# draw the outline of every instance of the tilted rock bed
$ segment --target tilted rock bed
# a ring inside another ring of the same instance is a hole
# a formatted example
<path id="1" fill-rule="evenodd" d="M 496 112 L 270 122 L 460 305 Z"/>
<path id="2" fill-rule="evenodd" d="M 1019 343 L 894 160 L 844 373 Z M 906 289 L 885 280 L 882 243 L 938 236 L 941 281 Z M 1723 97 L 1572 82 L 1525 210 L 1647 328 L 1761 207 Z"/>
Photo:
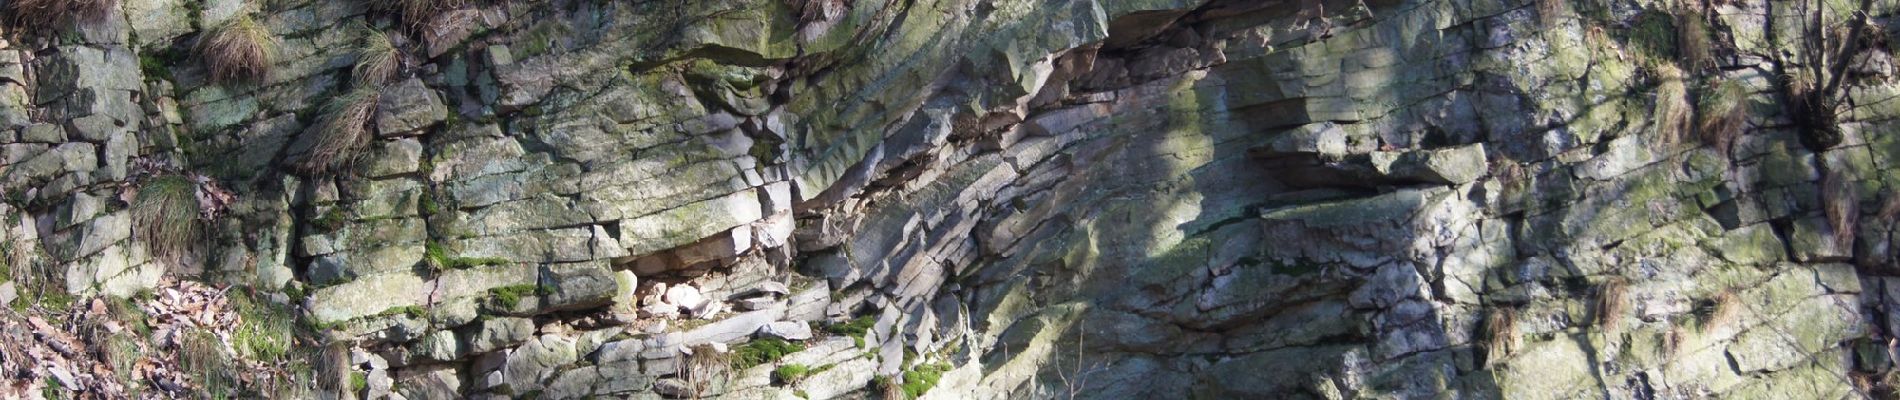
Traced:
<path id="1" fill-rule="evenodd" d="M 1896 224 L 1900 201 L 1889 3 L 1864 13 L 1831 6 L 1827 30 L 1807 30 L 1809 2 L 1522 1 L 1268 2 L 725 0 L 708 2 L 236 0 L 122 0 L 8 10 L 0 47 L 0 246 L 5 258 L 0 334 L 28 346 L 0 353 L 8 381 L 0 397 L 567 398 L 1217 398 L 1874 397 L 1892 394 Z M 212 37 L 269 48 L 259 76 L 208 73 L 243 54 L 204 54 Z M 127 338 L 108 327 L 154 323 L 197 341 L 189 363 L 169 335 Z M 250 317 L 229 319 L 193 300 L 235 294 Z M 1853 45 L 1849 61 L 1809 57 L 1814 36 Z"/>

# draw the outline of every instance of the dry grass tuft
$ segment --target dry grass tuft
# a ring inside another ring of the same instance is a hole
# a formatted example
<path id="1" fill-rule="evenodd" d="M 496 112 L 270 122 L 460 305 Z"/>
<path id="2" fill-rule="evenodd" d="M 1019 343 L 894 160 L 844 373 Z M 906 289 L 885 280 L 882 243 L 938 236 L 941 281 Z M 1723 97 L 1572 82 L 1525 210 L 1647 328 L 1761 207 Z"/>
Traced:
<path id="1" fill-rule="evenodd" d="M 204 398 L 228 398 L 238 390 L 237 364 L 225 350 L 222 341 L 210 331 L 200 331 L 184 332 L 178 339 L 178 358 L 180 366 L 193 380 L 193 384 Z"/>
<path id="2" fill-rule="evenodd" d="M 1666 358 L 1673 359 L 1681 350 L 1687 335 L 1684 331 L 1684 328 L 1680 326 L 1672 326 L 1662 335 L 1662 350 Z"/>
<path id="3" fill-rule="evenodd" d="M 161 259 L 177 262 L 188 256 L 202 234 L 201 212 L 197 197 L 198 185 L 189 178 L 182 175 L 167 175 L 152 178 L 140 184 L 132 207 L 136 225 L 135 230 L 152 254 Z"/>
<path id="4" fill-rule="evenodd" d="M 1822 194 L 1824 213 L 1833 231 L 1833 241 L 1843 248 L 1852 248 L 1856 233 L 1859 213 L 1858 206 L 1859 201 L 1858 188 L 1852 175 L 1838 170 L 1830 170 L 1823 178 Z"/>
<path id="5" fill-rule="evenodd" d="M 1692 12 L 1677 15 L 1676 28 L 1677 35 L 1676 40 L 1679 60 L 1683 67 L 1691 71 L 1701 71 L 1715 66 L 1713 61 L 1709 29 L 1703 13 Z"/>
<path id="6" fill-rule="evenodd" d="M 462 7 L 466 4 L 463 0 L 391 0 L 376 2 L 382 10 L 396 14 L 400 18 L 404 25 L 413 29 L 420 27 L 432 18 L 440 13 Z"/>
<path id="7" fill-rule="evenodd" d="M 1506 307 L 1492 310 L 1487 316 L 1484 322 L 1484 326 L 1486 357 L 1486 364 L 1491 365 L 1516 352 L 1521 344 L 1521 338 L 1518 334 L 1517 313 L 1515 309 Z"/>
<path id="8" fill-rule="evenodd" d="M 269 76 L 275 44 L 271 33 L 248 16 L 240 15 L 214 30 L 200 43 L 198 51 L 209 72 L 210 78 L 218 83 L 260 82 Z"/>
<path id="9" fill-rule="evenodd" d="M 113 10 L 120 8 L 119 0 L 12 0 L 4 4 L 14 25 L 31 30 L 49 30 L 54 29 L 67 22 L 92 24 L 111 18 Z"/>
<path id="10" fill-rule="evenodd" d="M 876 388 L 877 393 L 879 394 L 878 398 L 884 400 L 906 400 L 910 399 L 908 392 L 905 391 L 902 384 L 897 377 L 878 376 L 874 380 L 873 384 Z"/>
<path id="11" fill-rule="evenodd" d="M 356 51 L 357 59 L 352 71 L 353 81 L 358 86 L 379 86 L 393 79 L 401 66 L 401 55 L 395 47 L 389 36 L 382 31 L 372 28 L 364 27 L 365 36 Z"/>
<path id="12" fill-rule="evenodd" d="M 313 144 L 300 166 L 303 171 L 313 175 L 330 171 L 354 159 L 370 138 L 372 122 L 381 92 L 376 87 L 360 87 L 334 99 L 324 107 L 324 114 L 319 121 L 306 131 L 305 135 L 315 135 Z"/>
<path id="13" fill-rule="evenodd" d="M 1896 217 L 1900 217 L 1900 191 L 1888 191 L 1882 203 L 1882 206 L 1878 212 L 1877 216 L 1879 220 L 1884 221 L 1890 224 L 1896 222 Z"/>
<path id="14" fill-rule="evenodd" d="M 1718 82 L 1712 82 L 1700 102 L 1701 108 L 1697 131 L 1702 142 L 1719 150 L 1724 156 L 1728 155 L 1731 143 L 1740 136 L 1746 120 L 1747 110 L 1746 104 L 1747 94 L 1739 83 L 1729 80 L 1722 80 Z"/>
<path id="15" fill-rule="evenodd" d="M 691 354 L 687 356 L 687 365 L 684 374 L 695 393 L 703 393 L 712 387 L 713 382 L 720 376 L 729 373 L 733 362 L 731 353 L 720 351 L 709 345 L 701 345 L 692 348 Z"/>
<path id="16" fill-rule="evenodd" d="M 1664 145 L 1674 145 L 1682 142 L 1684 134 L 1690 127 L 1693 110 L 1689 101 L 1687 88 L 1681 69 L 1663 63 L 1657 68 L 1656 73 L 1659 83 L 1655 93 L 1655 103 L 1653 116 L 1659 139 Z"/>
<path id="17" fill-rule="evenodd" d="M 1706 334 L 1720 328 L 1733 324 L 1740 318 L 1744 305 L 1736 290 L 1732 288 L 1728 288 L 1716 293 L 1712 300 L 1713 304 L 1702 324 L 1702 332 Z"/>
<path id="18" fill-rule="evenodd" d="M 342 343 L 332 343 L 322 347 L 313 358 L 313 375 L 315 375 L 315 388 L 326 392 L 339 393 L 349 390 L 351 385 L 351 367 L 349 357 L 349 347 Z"/>
<path id="19" fill-rule="evenodd" d="M 1627 281 L 1620 277 L 1615 277 L 1599 286 L 1597 290 L 1596 305 L 1596 323 L 1606 331 L 1614 331 L 1619 327 L 1628 309 L 1628 294 Z"/>
<path id="20" fill-rule="evenodd" d="M 1541 26 L 1547 29 L 1555 27 L 1567 9 L 1566 1 L 1562 0 L 1537 0 L 1535 3 L 1538 21 Z"/>

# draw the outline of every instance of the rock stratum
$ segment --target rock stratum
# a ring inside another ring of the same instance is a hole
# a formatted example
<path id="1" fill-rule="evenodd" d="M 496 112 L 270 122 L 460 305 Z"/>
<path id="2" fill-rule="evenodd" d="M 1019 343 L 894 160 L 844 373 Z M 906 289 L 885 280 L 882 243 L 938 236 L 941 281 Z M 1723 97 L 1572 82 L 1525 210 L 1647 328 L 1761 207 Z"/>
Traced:
<path id="1" fill-rule="evenodd" d="M 11 0 L 0 47 L 0 179 L 6 283 L 0 285 L 2 398 L 712 398 L 735 399 L 922 398 L 1879 398 L 1893 395 L 1894 312 L 1900 304 L 1900 126 L 1888 4 L 1834 0 L 1647 1 L 1323 0 L 785 0 L 633 1 L 544 0 Z"/>

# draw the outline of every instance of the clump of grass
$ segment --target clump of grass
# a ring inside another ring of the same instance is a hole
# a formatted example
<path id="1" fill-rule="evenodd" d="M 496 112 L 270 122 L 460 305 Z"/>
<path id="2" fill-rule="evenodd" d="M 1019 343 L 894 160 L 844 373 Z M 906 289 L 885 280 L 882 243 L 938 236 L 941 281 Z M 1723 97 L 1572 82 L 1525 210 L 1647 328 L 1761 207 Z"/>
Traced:
<path id="1" fill-rule="evenodd" d="M 1720 80 L 1711 84 L 1701 99 L 1699 112 L 1698 135 L 1704 144 L 1712 146 L 1726 156 L 1733 141 L 1739 137 L 1745 122 L 1747 108 L 1745 104 L 1747 94 L 1740 84 L 1731 80 Z"/>
<path id="2" fill-rule="evenodd" d="M 731 358 L 732 368 L 741 370 L 767 363 L 773 362 L 789 354 L 804 350 L 806 346 L 800 343 L 790 342 L 775 338 L 766 338 L 749 342 L 733 349 L 733 353 Z"/>
<path id="3" fill-rule="evenodd" d="M 142 336 L 150 333 L 150 326 L 147 321 L 148 315 L 134 303 L 132 299 L 119 297 L 108 297 L 106 304 L 108 311 L 112 317 L 132 332 Z"/>
<path id="4" fill-rule="evenodd" d="M 1678 57 L 1683 67 L 1691 71 L 1700 71 L 1714 66 L 1710 48 L 1709 29 L 1701 13 L 1687 13 L 1677 16 L 1676 26 Z"/>
<path id="5" fill-rule="evenodd" d="M 186 333 L 178 339 L 178 360 L 185 373 L 193 378 L 198 390 L 207 398 L 228 398 L 238 383 L 235 374 L 235 364 L 230 355 L 226 353 L 219 338 L 207 331 L 193 331 Z"/>
<path id="6" fill-rule="evenodd" d="M 684 371 L 696 394 L 705 390 L 710 383 L 720 375 L 727 373 L 733 362 L 733 354 L 719 351 L 711 345 L 701 345 L 691 348 L 691 354 L 687 356 L 687 370 Z"/>
<path id="7" fill-rule="evenodd" d="M 1877 213 L 1876 217 L 1880 220 L 1891 224 L 1896 222 L 1896 218 L 1900 218 L 1900 191 L 1889 190 L 1886 193 L 1881 207 Z"/>
<path id="8" fill-rule="evenodd" d="M 1668 358 L 1672 358 L 1680 351 L 1686 336 L 1681 326 L 1671 326 L 1662 336 L 1662 349 L 1664 353 Z"/>
<path id="9" fill-rule="evenodd" d="M 1744 305 L 1735 289 L 1729 288 L 1717 292 L 1706 309 L 1706 314 L 1701 327 L 1704 334 L 1734 323 L 1740 316 Z"/>
<path id="10" fill-rule="evenodd" d="M 378 2 L 385 11 L 396 13 L 404 23 L 412 28 L 419 28 L 431 18 L 443 12 L 464 6 L 463 0 L 393 0 L 385 2 Z"/>
<path id="11" fill-rule="evenodd" d="M 1665 64 L 1677 55 L 1675 18 L 1668 13 L 1656 10 L 1650 10 L 1640 13 L 1633 22 L 1628 33 L 1629 41 L 1637 58 L 1638 64 L 1650 69 Z"/>
<path id="12" fill-rule="evenodd" d="M 878 397 L 883 400 L 905 400 L 909 399 L 908 395 L 903 386 L 898 380 L 892 377 L 884 376 L 877 376 L 873 378 L 873 386 L 877 388 Z"/>
<path id="13" fill-rule="evenodd" d="M 331 343 L 322 347 L 313 358 L 313 366 L 317 389 L 330 392 L 339 392 L 354 387 L 356 392 L 360 392 L 363 385 L 351 382 L 355 376 L 350 365 L 348 346 L 342 343 Z"/>
<path id="14" fill-rule="evenodd" d="M 100 22 L 112 17 L 112 11 L 119 8 L 119 0 L 12 0 L 4 5 L 14 25 L 31 30 L 52 30 L 69 21 L 88 24 Z"/>
<path id="15" fill-rule="evenodd" d="M 1535 3 L 1538 21 L 1541 26 L 1547 29 L 1555 27 L 1566 8 L 1565 0 L 1537 0 Z"/>
<path id="16" fill-rule="evenodd" d="M 1627 290 L 1627 282 L 1618 276 L 1600 285 L 1597 290 L 1596 323 L 1606 331 L 1614 331 L 1619 327 L 1628 307 Z"/>
<path id="17" fill-rule="evenodd" d="M 258 82 L 266 78 L 270 71 L 275 44 L 270 32 L 247 15 L 238 15 L 213 31 L 198 45 L 199 56 L 205 64 L 212 80 L 221 83 Z"/>
<path id="18" fill-rule="evenodd" d="M 331 206 L 328 210 L 317 217 L 311 220 L 311 226 L 322 232 L 333 232 L 342 227 L 347 223 L 349 218 L 346 211 L 341 206 Z"/>
<path id="19" fill-rule="evenodd" d="M 1502 307 L 1493 310 L 1488 314 L 1484 322 L 1484 334 L 1487 366 L 1494 363 L 1514 353 L 1522 343 L 1518 331 L 1516 310 L 1508 307 Z"/>
<path id="20" fill-rule="evenodd" d="M 1858 206 L 1859 200 L 1858 189 L 1851 174 L 1837 170 L 1830 170 L 1823 178 L 1822 196 L 1824 213 L 1833 231 L 1833 241 L 1842 248 L 1852 249 L 1857 228 L 1859 211 Z"/>
<path id="21" fill-rule="evenodd" d="M 871 316 L 862 316 L 843 323 L 826 325 L 823 329 L 834 334 L 858 337 L 865 335 L 876 323 L 875 319 Z"/>
<path id="22" fill-rule="evenodd" d="M 324 116 L 304 134 L 313 136 L 314 142 L 304 158 L 301 168 L 307 173 L 316 174 L 332 170 L 348 160 L 354 160 L 370 137 L 370 123 L 373 119 L 381 92 L 376 87 L 359 87 L 329 101 L 324 108 Z"/>
<path id="23" fill-rule="evenodd" d="M 356 63 L 352 69 L 353 82 L 360 86 L 380 86 L 394 78 L 401 65 L 401 55 L 387 34 L 379 30 L 364 26 L 365 35 L 356 51 Z"/>
<path id="24" fill-rule="evenodd" d="M 201 214 L 197 197 L 197 183 L 182 175 L 165 175 L 146 180 L 138 189 L 133 210 L 137 231 L 152 254 L 158 257 L 176 262 L 186 256 L 202 234 Z"/>
<path id="25" fill-rule="evenodd" d="M 236 348 L 242 356 L 257 360 L 270 360 L 281 359 L 291 350 L 294 326 L 291 311 L 262 300 L 244 295 L 232 297 L 234 307 L 240 317 L 240 323 L 232 333 L 232 339 Z"/>
<path id="26" fill-rule="evenodd" d="M 1689 103 L 1687 88 L 1681 70 L 1671 65 L 1663 65 L 1656 68 L 1656 75 L 1659 81 L 1655 94 L 1655 103 L 1653 117 L 1659 140 L 1665 145 L 1673 145 L 1682 142 L 1684 134 L 1690 127 L 1693 109 Z"/>
<path id="27" fill-rule="evenodd" d="M 108 335 L 101 349 L 103 358 L 112 369 L 114 377 L 127 386 L 136 385 L 138 381 L 133 374 L 138 363 L 144 358 L 142 349 L 137 339 L 129 335 Z"/>

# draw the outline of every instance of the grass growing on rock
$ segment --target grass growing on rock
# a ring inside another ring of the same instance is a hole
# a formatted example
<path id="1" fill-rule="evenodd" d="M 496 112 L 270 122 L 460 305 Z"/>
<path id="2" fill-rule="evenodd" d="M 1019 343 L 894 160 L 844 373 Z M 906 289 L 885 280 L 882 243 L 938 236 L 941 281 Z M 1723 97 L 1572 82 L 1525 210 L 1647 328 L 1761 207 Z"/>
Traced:
<path id="1" fill-rule="evenodd" d="M 150 252 L 160 258 L 177 261 L 184 257 L 198 240 L 202 230 L 199 205 L 197 199 L 197 184 L 184 175 L 166 175 L 152 178 L 139 186 L 133 206 L 136 229 Z"/>
<path id="2" fill-rule="evenodd" d="M 1700 101 L 1698 135 L 1702 142 L 1715 148 L 1726 156 L 1731 143 L 1740 135 L 1746 120 L 1746 106 L 1747 94 L 1740 84 L 1732 80 L 1719 80 L 1710 82 Z"/>
<path id="3" fill-rule="evenodd" d="M 361 86 L 380 86 L 394 78 L 401 65 L 401 56 L 389 36 L 380 30 L 365 26 L 361 29 L 365 32 L 363 39 L 355 50 L 356 62 L 352 69 L 352 77 L 354 84 Z"/>
<path id="4" fill-rule="evenodd" d="M 1852 249 L 1858 225 L 1859 214 L 1859 192 L 1853 175 L 1840 170 L 1828 170 L 1823 177 L 1822 194 L 1824 214 L 1833 233 L 1832 240 L 1841 248 Z"/>
<path id="5" fill-rule="evenodd" d="M 10 20 L 16 26 L 36 30 L 48 30 L 55 29 L 68 21 L 88 24 L 101 22 L 112 16 L 112 11 L 119 8 L 119 0 L 12 0 L 4 4 Z"/>
<path id="6" fill-rule="evenodd" d="M 224 84 L 262 81 L 269 75 L 275 44 L 270 32 L 247 15 L 239 15 L 212 31 L 198 47 L 199 57 L 204 63 L 212 80 Z"/>
<path id="7" fill-rule="evenodd" d="M 1604 331 L 1614 331 L 1619 327 L 1628 307 L 1627 290 L 1627 284 L 1625 280 L 1620 278 L 1614 278 L 1598 286 L 1596 300 L 1596 322 Z"/>
<path id="8" fill-rule="evenodd" d="M 1676 19 L 1668 13 L 1656 10 L 1648 10 L 1638 15 L 1627 32 L 1629 44 L 1633 47 L 1639 65 L 1651 69 L 1675 59 L 1679 53 L 1676 44 L 1678 34 L 1676 28 Z"/>
<path id="9" fill-rule="evenodd" d="M 871 316 L 862 316 L 843 323 L 832 324 L 824 326 L 823 329 L 834 334 L 848 336 L 853 338 L 856 346 L 861 348 L 865 346 L 865 336 L 874 326 L 876 322 L 875 318 Z"/>
<path id="10" fill-rule="evenodd" d="M 1687 86 L 1684 80 L 1683 72 L 1675 66 L 1665 64 L 1656 68 L 1656 76 L 1658 85 L 1655 91 L 1654 122 L 1659 141 L 1664 145 L 1673 145 L 1682 142 L 1684 136 L 1691 127 L 1693 109 L 1689 102 Z"/>
<path id="11" fill-rule="evenodd" d="M 887 376 L 879 376 L 873 378 L 872 384 L 878 394 L 878 398 L 882 400 L 909 400 L 908 395 L 903 386 L 897 379 Z"/>
<path id="12" fill-rule="evenodd" d="M 354 374 L 350 365 L 349 352 L 349 347 L 342 343 L 330 343 L 317 350 L 313 360 L 313 370 L 315 382 L 314 387 L 323 391 L 338 392 L 354 388 L 354 392 L 360 392 L 362 386 L 352 382 L 358 375 Z"/>
<path id="13" fill-rule="evenodd" d="M 1567 8 L 1565 0 L 1536 0 L 1537 19 L 1541 27 L 1548 29 L 1556 27 L 1563 13 Z"/>
<path id="14" fill-rule="evenodd" d="M 752 341 L 733 349 L 731 360 L 731 365 L 733 369 L 741 370 L 768 363 L 773 362 L 789 354 L 804 350 L 806 346 L 800 343 L 790 342 L 775 338 L 766 338 Z"/>
<path id="15" fill-rule="evenodd" d="M 733 362 L 736 353 L 728 353 L 719 351 L 711 345 L 701 345 L 691 348 L 691 354 L 687 356 L 687 369 L 685 373 L 695 395 L 705 390 L 716 377 L 729 371 Z"/>
<path id="16" fill-rule="evenodd" d="M 1732 324 L 1739 319 L 1744 306 L 1736 290 L 1731 287 L 1718 292 L 1710 299 L 1708 304 L 1697 309 L 1698 313 L 1704 314 L 1700 330 L 1705 334 Z"/>
<path id="17" fill-rule="evenodd" d="M 1707 24 L 1700 13 L 1687 13 L 1678 16 L 1675 24 L 1677 36 L 1676 43 L 1679 60 L 1683 67 L 1690 71 L 1701 71 L 1715 66 L 1712 57 L 1710 34 Z"/>
<path id="18" fill-rule="evenodd" d="M 324 113 L 320 120 L 307 131 L 304 135 L 314 135 L 313 142 L 300 167 L 307 174 L 317 174 L 329 171 L 358 156 L 361 149 L 370 138 L 370 123 L 374 117 L 381 91 L 375 87 L 359 87 L 331 100 L 323 109 Z"/>
<path id="19" fill-rule="evenodd" d="M 430 25 L 432 21 L 443 23 L 435 17 L 445 12 L 462 7 L 466 4 L 465 0 L 387 0 L 383 1 L 372 2 L 374 9 L 395 16 L 404 28 L 418 32 L 424 32 L 441 28 L 440 26 Z"/>
<path id="20" fill-rule="evenodd" d="M 1516 309 L 1507 307 L 1501 307 L 1491 311 L 1487 316 L 1484 322 L 1484 334 L 1487 365 L 1493 364 L 1514 353 L 1520 345 L 1520 337 L 1518 333 Z"/>

